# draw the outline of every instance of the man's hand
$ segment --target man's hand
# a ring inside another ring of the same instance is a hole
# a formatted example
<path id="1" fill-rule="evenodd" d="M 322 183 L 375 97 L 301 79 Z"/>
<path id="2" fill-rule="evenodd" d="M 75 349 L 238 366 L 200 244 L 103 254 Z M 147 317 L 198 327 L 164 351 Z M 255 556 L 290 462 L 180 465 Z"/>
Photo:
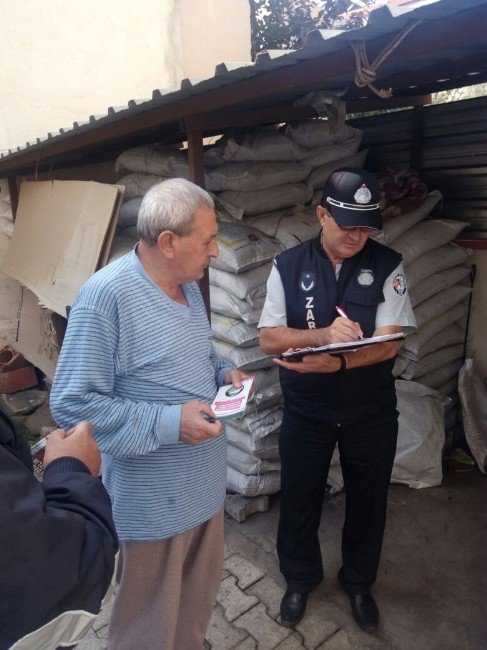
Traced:
<path id="1" fill-rule="evenodd" d="M 234 370 L 228 371 L 225 375 L 223 379 L 225 385 L 228 384 L 233 384 L 234 387 L 238 388 L 242 386 L 242 381 L 246 379 L 253 379 L 253 377 L 246 374 L 239 370 L 235 369 Z M 251 397 L 254 391 L 254 386 L 252 385 L 249 397 L 250 395 Z"/>
<path id="2" fill-rule="evenodd" d="M 301 373 L 332 373 L 338 371 L 340 367 L 340 360 L 335 356 L 325 353 L 321 354 L 303 356 L 301 361 L 290 362 L 275 358 L 273 361 L 284 368 Z"/>
<path id="3" fill-rule="evenodd" d="M 193 401 L 182 405 L 179 440 L 190 445 L 195 445 L 218 436 L 221 432 L 222 426 L 220 422 L 214 420 L 215 416 L 211 408 L 207 403 L 197 401 Z M 208 421 L 205 416 L 214 421 Z"/>
<path id="4" fill-rule="evenodd" d="M 44 456 L 44 462 L 45 466 L 57 458 L 69 456 L 77 459 L 84 463 L 88 468 L 93 476 L 98 476 L 100 471 L 101 458 L 98 446 L 92 435 L 93 428 L 90 422 L 83 421 L 67 432 L 61 429 L 57 429 L 47 436 L 47 443 Z"/>
<path id="5" fill-rule="evenodd" d="M 327 329 L 329 343 L 340 343 L 344 342 L 355 341 L 362 337 L 363 333 L 359 323 L 340 316 L 336 318 L 333 322 Z"/>

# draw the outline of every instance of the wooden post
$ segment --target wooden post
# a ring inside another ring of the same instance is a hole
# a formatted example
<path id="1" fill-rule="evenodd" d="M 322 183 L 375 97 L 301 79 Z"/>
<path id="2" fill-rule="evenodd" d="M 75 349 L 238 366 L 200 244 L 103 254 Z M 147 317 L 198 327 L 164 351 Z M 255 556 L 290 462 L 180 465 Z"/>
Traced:
<path id="1" fill-rule="evenodd" d="M 413 107 L 412 122 L 412 132 L 410 158 L 410 168 L 413 169 L 419 173 L 421 168 L 422 158 L 422 139 L 423 115 L 424 105 L 417 105 Z"/>
<path id="2" fill-rule="evenodd" d="M 13 221 L 15 222 L 18 204 L 19 195 L 18 190 L 16 177 L 8 177 L 8 185 L 10 197 L 11 206 Z"/>
<path id="3" fill-rule="evenodd" d="M 202 131 L 196 130 L 192 131 L 188 131 L 188 151 L 189 177 L 191 181 L 203 188 L 205 187 L 203 148 L 203 136 Z M 210 319 L 210 303 L 209 280 L 209 273 L 207 268 L 203 277 L 199 282 L 199 285 L 206 308 L 209 321 Z"/>

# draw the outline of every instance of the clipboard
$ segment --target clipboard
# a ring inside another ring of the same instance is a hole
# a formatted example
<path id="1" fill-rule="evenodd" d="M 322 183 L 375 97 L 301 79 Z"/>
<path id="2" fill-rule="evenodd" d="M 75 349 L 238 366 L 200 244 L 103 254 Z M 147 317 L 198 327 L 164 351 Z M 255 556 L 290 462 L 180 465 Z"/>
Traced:
<path id="1" fill-rule="evenodd" d="M 286 361 L 299 361 L 305 356 L 309 355 L 326 353 L 331 354 L 337 354 L 345 352 L 351 352 L 380 343 L 391 341 L 396 341 L 405 339 L 405 332 L 399 332 L 394 334 L 389 334 L 360 339 L 356 341 L 341 343 L 334 343 L 316 347 L 299 348 L 289 352 L 285 352 L 278 356 L 280 359 Z"/>

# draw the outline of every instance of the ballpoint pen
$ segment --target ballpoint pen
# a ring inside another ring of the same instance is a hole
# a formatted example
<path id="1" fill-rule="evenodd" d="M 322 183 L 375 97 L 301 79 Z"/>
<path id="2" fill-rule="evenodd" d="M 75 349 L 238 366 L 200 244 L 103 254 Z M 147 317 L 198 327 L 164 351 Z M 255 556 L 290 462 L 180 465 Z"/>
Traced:
<path id="1" fill-rule="evenodd" d="M 339 306 L 334 307 L 339 314 L 339 315 L 346 319 L 351 320 L 343 308 Z M 364 338 L 361 334 L 358 339 L 363 340 Z"/>

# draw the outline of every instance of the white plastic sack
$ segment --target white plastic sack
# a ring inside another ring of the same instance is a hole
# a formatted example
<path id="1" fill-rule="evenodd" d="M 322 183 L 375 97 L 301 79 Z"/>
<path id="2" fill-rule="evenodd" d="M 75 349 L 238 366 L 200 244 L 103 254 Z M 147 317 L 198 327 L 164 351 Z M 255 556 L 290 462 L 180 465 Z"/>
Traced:
<path id="1" fill-rule="evenodd" d="M 249 299 L 254 300 L 265 296 L 266 292 L 266 285 L 272 266 L 272 261 L 255 268 L 237 274 L 226 271 L 210 266 L 209 271 L 209 278 L 210 284 L 221 288 L 242 300 Z"/>
<path id="2" fill-rule="evenodd" d="M 466 439 L 473 456 L 482 474 L 487 474 L 487 386 L 475 369 L 473 359 L 467 359 L 461 369 L 459 375 L 459 382 L 458 386 L 460 399 L 462 407 L 463 427 Z"/>
<path id="3" fill-rule="evenodd" d="M 250 371 L 269 367 L 273 365 L 273 356 L 265 354 L 258 345 L 251 347 L 243 347 L 233 346 L 229 343 L 217 339 L 213 339 L 213 345 L 218 355 L 236 367 L 243 371 Z"/>
<path id="4" fill-rule="evenodd" d="M 267 130 L 246 134 L 242 141 L 238 143 L 233 139 L 229 139 L 224 149 L 223 155 L 226 160 L 239 161 L 297 161 L 306 156 L 307 151 L 293 140 L 282 133 L 278 131 Z"/>
<path id="5" fill-rule="evenodd" d="M 460 358 L 449 363 L 444 366 L 424 375 L 419 379 L 420 383 L 433 389 L 436 389 L 457 376 L 462 364 L 462 359 Z"/>
<path id="6" fill-rule="evenodd" d="M 234 218 L 241 219 L 245 215 L 253 215 L 285 208 L 300 204 L 306 203 L 311 199 L 312 191 L 310 187 L 303 183 L 287 183 L 277 186 L 262 190 L 245 192 L 239 191 L 224 191 L 219 194 L 219 198 L 222 203 Z"/>
<path id="7" fill-rule="evenodd" d="M 300 165 L 307 169 L 308 173 L 313 169 L 332 163 L 352 155 L 356 154 L 360 146 L 362 138 L 362 132 L 357 130 L 339 144 L 332 144 L 314 148 L 309 152 L 307 156 L 300 161 Z"/>
<path id="8" fill-rule="evenodd" d="M 252 413 L 250 413 L 239 419 L 233 420 L 231 424 L 238 429 L 251 435 L 254 440 L 258 439 L 279 431 L 282 421 L 283 413 L 282 409 L 273 407 L 268 409 L 260 409 Z"/>
<path id="9" fill-rule="evenodd" d="M 211 191 L 231 190 L 249 192 L 263 190 L 288 183 L 297 183 L 303 180 L 308 174 L 308 170 L 293 162 L 229 162 L 224 165 L 207 170 L 205 185 Z"/>
<path id="10" fill-rule="evenodd" d="M 410 291 L 418 283 L 432 274 L 436 273 L 448 268 L 466 263 L 469 257 L 472 253 L 472 249 L 467 249 L 450 243 L 427 252 L 415 259 L 413 264 L 407 266 L 405 270 L 409 288 Z"/>
<path id="11" fill-rule="evenodd" d="M 147 145 L 133 148 L 124 152 L 117 158 L 115 166 L 116 170 L 124 169 L 131 172 L 140 172 L 144 174 L 153 174 L 159 176 L 188 178 L 188 160 L 187 151 L 180 151 L 167 147 L 155 145 Z"/>
<path id="12" fill-rule="evenodd" d="M 251 372 L 254 379 L 254 384 L 253 384 L 255 395 L 265 390 L 279 382 L 279 373 L 277 365 L 274 364 L 273 367 L 268 368 Z"/>
<path id="13" fill-rule="evenodd" d="M 398 444 L 393 469 L 391 481 L 397 483 L 404 483 L 413 488 L 422 488 L 440 485 L 442 480 L 442 452 L 444 444 L 444 418 L 445 398 L 419 383 L 396 380 L 396 388 L 398 401 L 399 423 Z"/>
<path id="14" fill-rule="evenodd" d="M 220 223 L 217 239 L 219 250 L 219 256 L 211 261 L 211 267 L 234 273 L 240 273 L 259 266 L 271 260 L 284 249 L 283 245 L 275 239 L 266 236 L 254 228 L 242 224 L 232 223 Z"/>
<path id="15" fill-rule="evenodd" d="M 443 384 L 439 386 L 435 389 L 443 395 L 447 397 L 451 397 L 453 393 L 457 393 L 458 389 L 458 377 L 456 374 L 455 376 Z"/>
<path id="16" fill-rule="evenodd" d="M 281 406 L 283 402 L 282 390 L 279 382 L 278 382 L 256 393 L 254 399 L 256 405 L 263 407 L 269 408 L 270 406 L 277 405 Z"/>
<path id="17" fill-rule="evenodd" d="M 279 460 L 262 459 L 251 455 L 229 442 L 227 445 L 227 464 L 241 473 L 249 476 L 256 475 L 271 471 L 280 471 L 281 467 L 281 464 Z"/>
<path id="18" fill-rule="evenodd" d="M 442 291 L 423 302 L 415 308 L 414 313 L 418 328 L 421 329 L 422 325 L 437 317 L 455 305 L 468 296 L 471 292 L 471 288 L 459 285 L 457 285 Z"/>
<path id="19" fill-rule="evenodd" d="M 421 377 L 447 365 L 456 360 L 462 358 L 463 352 L 463 343 L 454 345 L 443 347 L 423 356 L 418 363 L 413 376 L 415 380 L 421 382 Z"/>
<path id="20" fill-rule="evenodd" d="M 116 235 L 113 239 L 110 250 L 108 258 L 108 263 L 112 262 L 126 254 L 130 252 L 134 247 L 137 242 L 136 238 L 124 235 Z"/>
<path id="21" fill-rule="evenodd" d="M 268 459 L 277 459 L 279 456 L 279 434 L 271 434 L 262 438 L 255 440 L 249 435 L 232 426 L 228 421 L 225 426 L 227 438 L 233 445 L 257 458 Z"/>
<path id="22" fill-rule="evenodd" d="M 142 201 L 142 197 L 137 197 L 129 200 L 122 204 L 119 213 L 117 223 L 117 228 L 119 231 L 123 231 L 130 227 L 136 226 L 137 222 L 138 214 Z"/>
<path id="23" fill-rule="evenodd" d="M 427 195 L 424 201 L 416 210 L 400 215 L 395 216 L 384 222 L 382 231 L 370 237 L 381 243 L 388 246 L 404 233 L 428 216 L 432 211 L 438 202 L 442 200 L 442 196 L 440 192 L 436 190 Z"/>
<path id="24" fill-rule="evenodd" d="M 421 359 L 430 354 L 440 349 L 445 347 L 459 344 L 463 345 L 465 337 L 465 329 L 455 322 L 450 325 L 441 331 L 435 336 L 425 343 L 421 350 Z"/>
<path id="25" fill-rule="evenodd" d="M 277 493 L 280 489 L 280 480 L 281 474 L 279 471 L 269 472 L 255 476 L 247 476 L 239 472 L 227 464 L 227 492 L 240 494 L 247 497 L 253 497 L 261 495 L 269 495 Z"/>
<path id="26" fill-rule="evenodd" d="M 459 283 L 469 275 L 471 271 L 470 267 L 460 266 L 456 266 L 449 269 L 446 269 L 438 273 L 432 274 L 421 281 L 409 292 L 411 304 L 414 307 L 439 292 Z"/>
<path id="27" fill-rule="evenodd" d="M 315 237 L 319 234 L 321 227 L 316 215 L 316 208 L 310 207 L 297 206 L 293 209 L 289 210 L 273 212 L 268 215 L 261 215 L 249 218 L 249 223 L 266 234 L 274 237 L 279 241 L 287 248 L 289 248 Z"/>
<path id="28" fill-rule="evenodd" d="M 248 324 L 241 320 L 230 317 L 211 311 L 211 327 L 213 335 L 217 338 L 234 346 L 237 345 L 241 347 L 250 347 L 258 345 L 259 341 L 259 332 L 255 324 Z"/>
<path id="29" fill-rule="evenodd" d="M 248 324 L 257 324 L 260 318 L 265 301 L 265 297 L 256 299 L 251 305 L 246 301 L 239 299 L 220 288 L 210 285 L 210 300 L 211 310 L 215 312 L 231 318 L 242 320 Z"/>
<path id="30" fill-rule="evenodd" d="M 124 200 L 128 201 L 130 199 L 137 197 L 143 197 L 150 188 L 156 184 L 167 179 L 167 177 L 152 175 L 154 174 L 149 174 L 133 172 L 125 176 L 118 181 L 117 184 L 125 186 Z"/>
<path id="31" fill-rule="evenodd" d="M 14 225 L 13 221 L 6 218 L 2 216 L 1 218 L 0 216 L 0 232 L 4 235 L 10 239 L 12 237 L 14 229 Z"/>
<path id="32" fill-rule="evenodd" d="M 314 190 L 320 189 L 322 190 L 331 174 L 337 169 L 344 167 L 362 167 L 366 159 L 368 151 L 365 149 L 352 155 L 343 157 L 315 168 L 306 179 L 306 183 Z"/>
<path id="33" fill-rule="evenodd" d="M 444 220 L 431 219 L 420 223 L 407 231 L 393 242 L 391 247 L 402 255 L 404 264 L 407 265 L 420 256 L 428 251 L 443 245 L 455 238 L 468 224 L 462 221 Z"/>
<path id="34" fill-rule="evenodd" d="M 407 337 L 400 353 L 411 359 L 419 359 L 423 354 L 423 349 L 425 345 L 435 337 L 439 333 L 455 322 L 462 318 L 467 311 L 468 305 L 464 302 L 460 302 L 435 318 L 422 325 L 418 332 Z"/>
<path id="35" fill-rule="evenodd" d="M 296 125 L 288 125 L 285 130 L 285 134 L 300 145 L 309 149 L 329 145 L 338 144 L 347 140 L 355 134 L 362 132 L 344 123 L 340 131 L 334 132 L 330 132 L 330 121 L 319 118 L 307 120 Z"/>

